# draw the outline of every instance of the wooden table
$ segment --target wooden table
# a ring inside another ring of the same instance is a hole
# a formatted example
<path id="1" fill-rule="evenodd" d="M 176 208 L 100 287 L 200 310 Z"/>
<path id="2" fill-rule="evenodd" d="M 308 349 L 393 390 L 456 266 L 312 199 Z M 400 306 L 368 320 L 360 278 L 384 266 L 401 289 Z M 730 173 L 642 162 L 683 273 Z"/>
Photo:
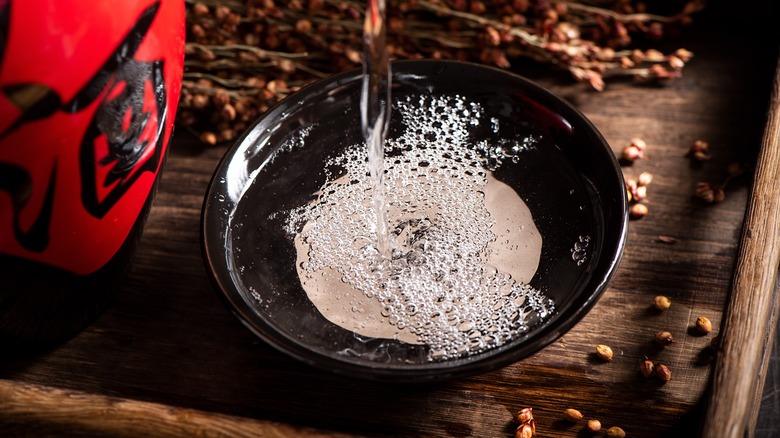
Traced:
<path id="1" fill-rule="evenodd" d="M 647 158 L 623 169 L 628 178 L 647 170 L 656 176 L 649 188 L 649 215 L 630 224 L 628 243 L 617 275 L 596 307 L 568 334 L 534 356 L 491 373 L 434 385 L 385 385 L 347 379 L 304 366 L 260 342 L 227 310 L 207 279 L 200 252 L 199 213 L 208 181 L 226 147 L 203 148 L 180 131 L 173 142 L 165 173 L 131 273 L 116 303 L 83 333 L 51 351 L 34 357 L 0 357 L 0 428 L 3 436 L 147 436 L 371 436 L 512 437 L 511 414 L 522 407 L 533 407 L 539 436 L 585 436 L 583 425 L 563 422 L 562 410 L 572 406 L 607 427 L 619 425 L 632 437 L 693 436 L 700 425 L 715 354 L 707 348 L 720 323 L 730 283 L 750 186 L 750 177 L 730 182 L 724 203 L 705 207 L 690 197 L 697 181 L 721 182 L 729 162 L 753 163 L 761 136 L 776 59 L 777 41 L 749 33 L 728 34 L 720 31 L 721 14 L 713 13 L 668 47 L 682 46 L 696 53 L 683 78 L 661 86 L 638 86 L 628 82 L 611 82 L 603 93 L 595 92 L 546 66 L 517 63 L 515 68 L 575 104 L 596 124 L 617 153 L 636 135 L 648 141 Z M 777 360 L 768 380 L 758 436 L 780 434 Z M 641 378 L 637 368 L 644 355 L 668 364 L 674 377 L 664 385 Z M 690 143 L 698 138 L 710 142 L 713 159 L 696 168 L 684 156 Z M 716 328 L 709 336 L 696 335 L 690 328 L 698 315 L 709 316 Z M 598 362 L 593 354 L 595 344 L 610 344 L 616 355 L 611 363 Z M 677 343 L 662 349 L 653 343 L 653 334 L 661 329 L 673 332 Z M 662 314 L 650 308 L 656 294 L 666 294 L 674 304 Z M 661 235 L 677 238 L 674 244 L 658 241 Z"/>

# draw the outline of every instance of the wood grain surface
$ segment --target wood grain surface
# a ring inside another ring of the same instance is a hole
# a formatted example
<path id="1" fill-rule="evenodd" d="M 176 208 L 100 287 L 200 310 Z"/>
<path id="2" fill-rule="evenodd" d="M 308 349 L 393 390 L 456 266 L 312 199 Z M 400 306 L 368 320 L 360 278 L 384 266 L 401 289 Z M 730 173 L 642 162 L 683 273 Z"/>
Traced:
<path id="1" fill-rule="evenodd" d="M 549 67 L 519 62 L 513 67 L 573 103 L 593 121 L 618 153 L 632 137 L 641 136 L 648 142 L 648 158 L 623 169 L 628 178 L 647 170 L 655 175 L 648 194 L 649 215 L 631 223 L 624 258 L 610 287 L 592 311 L 564 337 L 530 358 L 493 372 L 434 385 L 386 385 L 353 380 L 302 365 L 258 340 L 233 317 L 209 283 L 200 254 L 199 213 L 209 178 L 227 147 L 203 148 L 180 131 L 174 140 L 162 182 L 129 278 L 115 304 L 81 334 L 49 352 L 33 355 L 0 355 L 0 428 L 5 436 L 144 436 L 239 435 L 248 431 L 256 436 L 297 436 L 512 437 L 511 414 L 522 407 L 533 407 L 539 436 L 587 436 L 582 425 L 564 422 L 562 411 L 572 406 L 607 427 L 619 425 L 632 437 L 695 436 L 700 429 L 715 357 L 708 345 L 720 326 L 733 273 L 751 180 L 749 176 L 730 182 L 724 203 L 707 207 L 690 198 L 697 181 L 723 182 L 729 162 L 755 163 L 766 118 L 777 47 L 775 42 L 750 33 L 724 34 L 716 15 L 687 31 L 668 48 L 682 46 L 697 53 L 682 79 L 660 86 L 613 82 L 600 94 Z M 637 367 L 645 355 L 671 368 L 673 379 L 664 385 L 641 378 Z M 714 159 L 694 167 L 684 156 L 691 141 L 708 140 Z M 708 336 L 697 335 L 691 327 L 698 315 L 710 317 L 716 329 Z M 595 344 L 610 344 L 616 355 L 610 363 L 598 362 L 593 353 Z M 661 349 L 652 340 L 658 330 L 671 330 L 678 342 Z M 661 314 L 650 307 L 656 294 L 666 294 L 674 304 Z M 661 235 L 678 239 L 673 245 L 659 241 Z"/>
<path id="2" fill-rule="evenodd" d="M 777 319 L 777 273 L 780 260 L 780 187 L 777 183 L 780 178 L 780 77 L 776 76 L 772 88 L 772 98 L 769 107 L 767 124 L 758 158 L 734 275 L 734 279 L 726 310 L 711 395 L 708 406 L 703 437 L 744 437 L 746 430 L 754 430 L 755 414 L 758 410 Z"/>

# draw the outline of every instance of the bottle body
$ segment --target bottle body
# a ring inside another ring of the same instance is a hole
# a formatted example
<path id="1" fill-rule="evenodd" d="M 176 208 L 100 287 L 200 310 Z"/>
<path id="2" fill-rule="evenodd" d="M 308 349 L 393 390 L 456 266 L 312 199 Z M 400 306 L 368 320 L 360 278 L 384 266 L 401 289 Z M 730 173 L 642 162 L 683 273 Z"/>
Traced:
<path id="1" fill-rule="evenodd" d="M 117 290 L 141 232 L 166 155 L 181 86 L 184 44 L 184 8 L 182 0 L 138 0 L 125 2 L 64 0 L 52 3 L 35 0 L 9 0 L 0 6 L 0 201 L 0 340 L 5 343 L 43 343 L 71 336 L 96 317 Z"/>

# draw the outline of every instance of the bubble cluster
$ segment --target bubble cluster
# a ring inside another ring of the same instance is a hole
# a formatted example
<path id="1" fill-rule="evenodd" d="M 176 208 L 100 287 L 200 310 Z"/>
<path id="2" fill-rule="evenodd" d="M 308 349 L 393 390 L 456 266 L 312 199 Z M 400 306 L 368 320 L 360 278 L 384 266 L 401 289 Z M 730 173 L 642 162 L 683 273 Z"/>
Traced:
<path id="1" fill-rule="evenodd" d="M 572 255 L 572 259 L 577 263 L 577 267 L 583 265 L 587 259 L 587 254 L 588 248 L 590 241 L 590 236 L 584 235 L 578 236 L 578 241 L 574 243 L 574 244 L 571 250 Z"/>
<path id="2" fill-rule="evenodd" d="M 359 144 L 326 162 L 327 181 L 318 192 L 316 200 L 291 212 L 286 222 L 288 231 L 296 236 L 307 250 L 298 270 L 304 290 L 320 280 L 324 272 L 337 272 L 341 282 L 379 303 L 381 317 L 398 330 L 410 332 L 418 343 L 429 345 L 429 360 L 445 360 L 477 353 L 499 346 L 526 332 L 554 311 L 554 303 L 542 293 L 488 262 L 497 235 L 491 229 L 496 222 L 485 205 L 489 169 L 496 169 L 507 157 L 516 161 L 525 148 L 533 147 L 537 140 L 533 138 L 510 142 L 469 144 L 469 131 L 480 124 L 483 113 L 481 107 L 458 96 L 433 97 L 422 96 L 398 103 L 394 109 L 403 116 L 405 131 L 385 144 L 385 181 L 392 257 L 382 257 L 377 249 L 375 212 L 371 207 L 372 186 L 366 175 L 367 151 Z M 355 309 L 348 301 L 342 305 Z M 496 130 L 497 121 L 489 121 Z"/>

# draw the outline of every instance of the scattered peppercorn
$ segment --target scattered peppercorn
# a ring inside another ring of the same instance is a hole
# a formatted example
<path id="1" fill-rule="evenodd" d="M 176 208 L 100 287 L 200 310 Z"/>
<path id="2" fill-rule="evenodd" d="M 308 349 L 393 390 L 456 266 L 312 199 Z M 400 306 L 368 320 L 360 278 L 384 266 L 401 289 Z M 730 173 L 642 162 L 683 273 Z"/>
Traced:
<path id="1" fill-rule="evenodd" d="M 644 154 L 640 149 L 633 145 L 629 145 L 622 150 L 621 157 L 625 162 L 632 163 L 638 159 L 644 158 Z"/>
<path id="2" fill-rule="evenodd" d="M 606 431 L 606 436 L 610 438 L 625 438 L 626 435 L 623 429 L 619 427 L 615 426 L 613 426 Z"/>
<path id="3" fill-rule="evenodd" d="M 527 423 L 519 426 L 516 430 L 514 434 L 515 438 L 532 438 L 535 434 L 535 427 L 531 423 Z"/>
<path id="4" fill-rule="evenodd" d="M 687 154 L 688 157 L 697 162 L 707 161 L 712 158 L 709 153 L 709 144 L 701 140 L 697 140 L 693 143 L 692 143 Z"/>
<path id="5" fill-rule="evenodd" d="M 649 211 L 648 207 L 644 204 L 637 203 L 632 205 L 629 210 L 629 216 L 633 219 L 640 219 L 647 215 Z"/>
<path id="6" fill-rule="evenodd" d="M 215 145 L 217 142 L 217 135 L 211 132 L 203 132 L 200 137 L 201 141 L 202 141 L 207 144 L 211 145 Z"/>
<path id="7" fill-rule="evenodd" d="M 659 331 L 661 332 L 657 332 L 655 336 L 655 340 L 658 344 L 663 345 L 669 345 L 675 342 L 671 333 L 667 331 Z"/>
<path id="8" fill-rule="evenodd" d="M 640 365 L 640 373 L 644 376 L 642 377 L 648 378 L 652 376 L 654 374 L 655 370 L 655 364 L 650 360 L 646 358 L 645 359 Z"/>
<path id="9" fill-rule="evenodd" d="M 665 296 L 660 295 L 654 297 L 653 302 L 654 307 L 659 310 L 666 310 L 670 308 L 671 304 L 671 303 L 670 299 Z"/>
<path id="10" fill-rule="evenodd" d="M 644 172 L 639 175 L 637 182 L 639 186 L 645 186 L 649 185 L 652 181 L 653 179 L 653 175 L 649 172 Z"/>
<path id="11" fill-rule="evenodd" d="M 526 408 L 524 408 L 517 412 L 513 419 L 516 424 L 523 424 L 529 422 L 533 420 L 532 410 L 531 406 Z"/>
<path id="12" fill-rule="evenodd" d="M 648 197 L 647 196 L 647 187 L 643 185 L 638 185 L 633 195 L 633 199 L 638 202 L 643 200 Z"/>
<path id="13" fill-rule="evenodd" d="M 655 365 L 655 374 L 657 378 L 663 382 L 668 382 L 672 377 L 670 369 L 664 364 L 659 363 Z"/>
<path id="14" fill-rule="evenodd" d="M 646 149 L 647 145 L 645 141 L 641 138 L 637 137 L 631 139 L 629 146 L 631 146 L 636 147 L 639 151 L 643 151 Z"/>
<path id="15" fill-rule="evenodd" d="M 613 356 L 613 352 L 611 348 L 606 345 L 600 344 L 596 346 L 596 354 L 601 360 L 606 361 L 611 361 Z"/>
<path id="16" fill-rule="evenodd" d="M 516 438 L 530 438 L 536 435 L 535 422 L 532 413 L 532 408 L 526 407 L 517 412 L 513 419 L 514 423 L 519 425 L 518 426 L 515 431 L 514 436 Z"/>
<path id="17" fill-rule="evenodd" d="M 601 429 L 601 424 L 599 420 L 595 419 L 589 419 L 587 423 L 587 430 L 594 433 L 600 431 Z"/>
<path id="18" fill-rule="evenodd" d="M 713 204 L 721 202 L 725 199 L 725 193 L 722 187 L 716 187 L 706 182 L 698 182 L 694 189 L 694 193 L 693 196 L 698 199 L 707 204 Z"/>
<path id="19" fill-rule="evenodd" d="M 712 329 L 712 324 L 710 320 L 706 317 L 700 315 L 697 319 L 695 324 L 698 331 L 705 334 L 709 333 Z"/>
<path id="20" fill-rule="evenodd" d="M 574 422 L 578 422 L 583 419 L 583 414 L 579 411 L 570 407 L 563 412 L 564 417 L 567 421 Z"/>

